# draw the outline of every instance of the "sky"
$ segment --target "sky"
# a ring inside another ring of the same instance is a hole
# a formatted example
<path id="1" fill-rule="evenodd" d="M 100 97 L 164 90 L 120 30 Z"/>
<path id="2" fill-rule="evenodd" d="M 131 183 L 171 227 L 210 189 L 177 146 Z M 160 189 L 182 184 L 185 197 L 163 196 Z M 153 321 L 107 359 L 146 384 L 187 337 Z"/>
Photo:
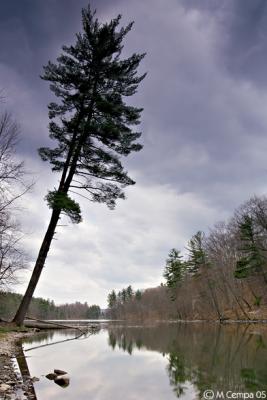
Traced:
<path id="1" fill-rule="evenodd" d="M 111 211 L 106 206 L 82 201 L 83 223 L 74 226 L 68 221 L 58 228 L 35 295 L 53 299 L 57 304 L 76 301 L 95 303 L 105 308 L 107 295 L 112 289 L 119 290 L 131 284 L 136 289 L 158 286 L 163 280 L 162 273 L 169 250 L 174 247 L 183 250 L 191 236 L 198 230 L 208 232 L 214 223 L 229 218 L 236 207 L 254 195 L 266 194 L 267 184 L 267 71 L 267 5 L 265 0 L 134 0 L 95 0 L 90 5 L 96 9 L 99 20 L 103 22 L 122 14 L 122 25 L 135 21 L 132 31 L 125 38 L 124 55 L 147 52 L 139 71 L 148 73 L 137 94 L 128 102 L 144 108 L 141 125 L 143 150 L 124 159 L 123 164 L 137 184 L 125 190 L 128 199 L 119 201 L 115 210 Z M 0 3 L 0 87 L 5 95 L 4 108 L 12 112 L 20 127 L 21 137 L 16 157 L 24 161 L 30 178 L 36 182 L 34 188 L 20 200 L 19 218 L 25 233 L 23 245 L 28 254 L 32 270 L 50 215 L 44 199 L 47 192 L 57 185 L 59 177 L 51 172 L 49 165 L 39 159 L 37 148 L 49 144 L 47 104 L 54 98 L 46 82 L 41 80 L 42 68 L 49 60 L 54 61 L 61 52 L 61 46 L 74 43 L 76 33 L 81 30 L 81 9 L 89 3 L 82 0 L 15 0 Z M 31 271 L 21 276 L 21 282 L 15 289 L 23 294 Z"/>

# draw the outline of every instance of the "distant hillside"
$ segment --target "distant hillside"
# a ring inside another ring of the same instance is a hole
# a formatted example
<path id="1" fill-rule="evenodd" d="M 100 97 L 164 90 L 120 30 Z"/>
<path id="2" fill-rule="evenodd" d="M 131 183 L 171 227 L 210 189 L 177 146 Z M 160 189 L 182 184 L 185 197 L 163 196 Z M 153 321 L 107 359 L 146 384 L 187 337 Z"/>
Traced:
<path id="1" fill-rule="evenodd" d="M 89 306 L 86 301 L 85 303 L 77 302 L 69 304 L 68 303 L 61 305 L 55 305 L 54 301 L 52 300 L 40 298 L 33 298 L 27 315 L 32 318 L 47 319 L 98 319 L 101 315 L 101 308 L 97 305 L 93 305 Z M 22 295 L 16 293 L 8 292 L 0 292 L 0 319 L 7 320 L 11 320 L 13 317 L 22 299 Z"/>

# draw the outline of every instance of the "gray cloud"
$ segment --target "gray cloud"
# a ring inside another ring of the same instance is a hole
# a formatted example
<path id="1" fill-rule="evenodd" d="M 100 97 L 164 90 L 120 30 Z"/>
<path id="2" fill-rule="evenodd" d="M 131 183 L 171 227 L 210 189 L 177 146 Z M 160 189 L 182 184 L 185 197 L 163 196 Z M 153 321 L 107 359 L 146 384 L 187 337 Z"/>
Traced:
<path id="1" fill-rule="evenodd" d="M 234 1 L 220 0 L 204 0 L 200 2 L 196 0 L 181 0 L 186 10 L 198 10 L 202 13 L 208 14 L 215 20 L 221 32 L 219 43 L 221 53 L 222 61 L 235 79 L 245 79 L 261 86 L 266 86 L 267 82 L 265 68 L 267 44 L 266 40 L 267 34 L 267 6 L 265 0 L 257 0 L 253 1 L 247 0 L 238 0 Z"/>
<path id="2" fill-rule="evenodd" d="M 127 191 L 128 200 L 118 204 L 117 211 L 111 212 L 100 205 L 89 205 L 83 202 L 84 222 L 78 227 L 58 228 L 58 240 L 53 243 L 44 273 L 36 293 L 60 301 L 69 301 L 78 299 L 104 303 L 108 291 L 131 283 L 137 287 L 155 285 L 161 281 L 162 268 L 168 251 L 172 246 L 182 247 L 194 232 L 228 216 L 238 204 L 254 193 L 266 193 L 265 178 L 266 174 L 265 157 L 267 146 L 266 132 L 267 122 L 265 107 L 267 96 L 265 88 L 266 6 L 264 1 L 237 0 L 233 2 L 205 0 L 171 0 L 166 3 L 162 0 L 126 2 L 119 0 L 95 2 L 100 19 L 110 19 L 119 13 L 123 13 L 123 24 L 135 19 L 135 26 L 126 39 L 124 53 L 148 51 L 141 70 L 149 73 L 132 102 L 144 107 L 142 123 L 144 149 L 123 162 L 138 184 Z M 39 80 L 43 65 L 57 57 L 63 44 L 71 43 L 80 27 L 80 11 L 87 1 L 40 1 L 28 0 L 22 3 L 18 1 L 2 5 L 0 20 L 0 87 L 4 87 L 7 97 L 7 107 L 14 112 L 21 126 L 22 137 L 19 152 L 37 178 L 36 190 L 23 200 L 26 211 L 22 217 L 23 224 L 30 234 L 25 243 L 34 261 L 49 215 L 43 199 L 48 189 L 55 186 L 58 178 L 51 173 L 48 166 L 39 162 L 36 148 L 49 143 L 47 128 L 48 121 L 46 105 L 52 97 L 46 82 Z"/>

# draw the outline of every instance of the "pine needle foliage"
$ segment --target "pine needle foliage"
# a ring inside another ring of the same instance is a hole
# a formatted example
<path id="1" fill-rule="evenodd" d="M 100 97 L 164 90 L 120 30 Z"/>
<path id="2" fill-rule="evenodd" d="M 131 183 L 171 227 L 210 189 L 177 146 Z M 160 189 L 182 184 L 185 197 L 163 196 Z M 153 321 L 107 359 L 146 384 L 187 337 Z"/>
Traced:
<path id="1" fill-rule="evenodd" d="M 164 271 L 163 276 L 166 280 L 166 284 L 167 286 L 171 291 L 171 300 L 175 300 L 176 296 L 175 295 L 175 290 L 180 282 L 184 279 L 186 271 L 186 265 L 181 256 L 180 251 L 173 248 L 169 253 L 168 257 L 166 261 L 166 265 Z"/>
<path id="2" fill-rule="evenodd" d="M 265 258 L 263 254 L 261 246 L 257 236 L 257 233 L 254 227 L 253 219 L 249 214 L 245 214 L 242 221 L 239 225 L 239 230 L 240 238 L 242 245 L 240 249 L 242 255 L 236 264 L 235 277 L 238 278 L 245 278 L 253 273 L 262 271 L 263 267 L 265 263 Z"/>
<path id="3" fill-rule="evenodd" d="M 204 249 L 204 233 L 200 231 L 199 231 L 189 240 L 187 249 L 188 251 L 188 259 L 186 263 L 188 272 L 193 275 L 197 275 L 200 271 L 201 267 L 207 265 L 207 258 L 206 253 Z"/>
<path id="4" fill-rule="evenodd" d="M 73 201 L 66 195 L 69 190 L 86 197 L 90 201 L 104 203 L 112 210 L 115 206 L 116 200 L 124 198 L 123 188 L 135 183 L 128 175 L 121 163 L 121 157 L 140 150 L 143 146 L 135 141 L 142 135 L 135 128 L 139 123 L 142 109 L 128 105 L 125 99 L 136 93 L 139 83 L 144 79 L 145 74 L 138 76 L 137 69 L 145 54 L 133 54 L 130 58 L 122 59 L 121 54 L 123 47 L 122 42 L 127 33 L 131 30 L 133 23 L 119 29 L 121 15 L 107 23 L 101 24 L 89 7 L 82 11 L 83 32 L 76 34 L 76 44 L 69 46 L 63 46 L 63 54 L 58 57 L 56 63 L 49 62 L 44 68 L 42 79 L 50 82 L 50 88 L 57 98 L 59 102 L 52 102 L 48 105 L 50 122 L 49 126 L 50 138 L 56 142 L 55 148 L 43 147 L 38 150 L 42 160 L 50 162 L 53 171 L 62 173 L 58 194 L 50 192 L 46 198 L 50 207 L 62 205 L 63 212 L 67 201 L 68 214 L 74 222 L 80 222 L 81 218 L 78 214 L 77 203 Z"/>

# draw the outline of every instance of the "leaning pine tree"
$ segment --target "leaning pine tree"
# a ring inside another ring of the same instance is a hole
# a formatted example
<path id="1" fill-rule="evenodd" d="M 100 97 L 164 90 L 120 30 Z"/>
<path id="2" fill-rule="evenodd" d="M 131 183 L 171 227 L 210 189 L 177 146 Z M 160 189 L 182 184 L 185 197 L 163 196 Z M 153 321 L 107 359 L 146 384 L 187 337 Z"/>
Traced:
<path id="1" fill-rule="evenodd" d="M 58 98 L 58 103 L 49 103 L 50 137 L 57 142 L 54 148 L 41 148 L 39 152 L 42 159 L 50 162 L 53 171 L 61 173 L 58 189 L 49 192 L 45 199 L 52 211 L 51 218 L 38 255 L 28 287 L 13 321 L 18 325 L 22 324 L 45 262 L 61 214 L 68 215 L 73 223 L 80 223 L 81 213 L 79 204 L 68 195 L 71 191 L 79 194 L 81 190 L 92 202 L 106 203 L 109 208 L 114 208 L 117 199 L 124 198 L 123 188 L 134 183 L 122 166 L 119 156 L 126 156 L 133 151 L 138 151 L 143 147 L 136 141 L 142 133 L 132 130 L 139 122 L 142 109 L 130 106 L 125 103 L 125 98 L 133 95 L 145 75 L 138 76 L 137 69 L 145 54 L 134 54 L 126 59 L 121 59 L 122 41 L 132 26 L 131 22 L 127 27 L 118 29 L 121 15 L 107 23 L 101 24 L 88 7 L 82 11 L 83 32 L 76 35 L 76 42 L 72 47 L 63 46 L 64 53 L 58 58 L 55 64 L 50 62 L 44 68 L 42 79 L 49 81 L 51 89 Z"/>

